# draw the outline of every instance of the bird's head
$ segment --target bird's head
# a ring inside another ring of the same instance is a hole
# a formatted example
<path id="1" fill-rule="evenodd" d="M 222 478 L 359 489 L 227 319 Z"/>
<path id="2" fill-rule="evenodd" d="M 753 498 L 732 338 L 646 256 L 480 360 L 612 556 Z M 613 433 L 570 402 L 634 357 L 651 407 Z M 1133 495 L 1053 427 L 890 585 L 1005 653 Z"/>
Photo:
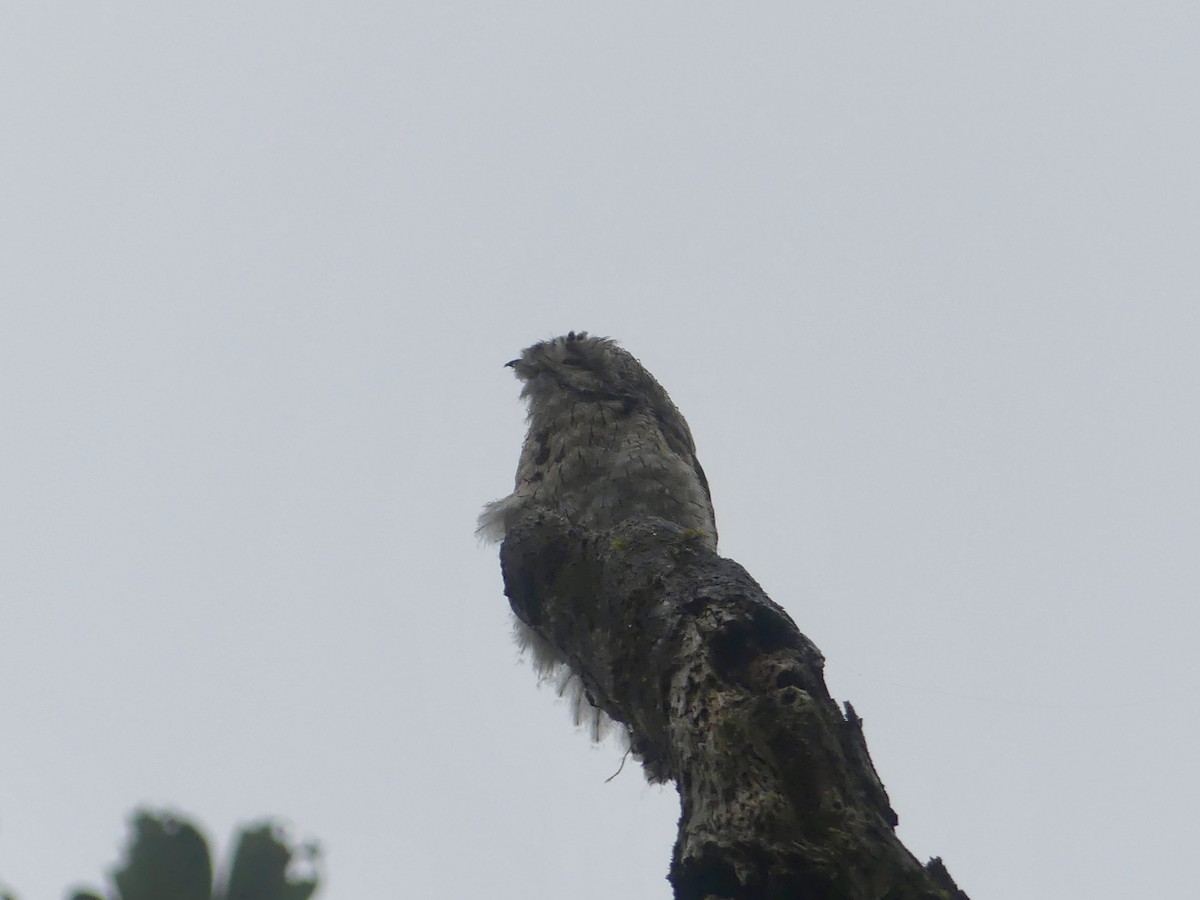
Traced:
<path id="1" fill-rule="evenodd" d="M 635 358 L 610 338 L 589 336 L 587 332 L 579 331 L 537 343 L 525 349 L 520 357 L 507 364 L 524 383 L 522 395 L 533 401 L 556 394 L 574 394 L 587 399 L 620 399 L 636 393 L 638 385 L 649 377 Z"/>

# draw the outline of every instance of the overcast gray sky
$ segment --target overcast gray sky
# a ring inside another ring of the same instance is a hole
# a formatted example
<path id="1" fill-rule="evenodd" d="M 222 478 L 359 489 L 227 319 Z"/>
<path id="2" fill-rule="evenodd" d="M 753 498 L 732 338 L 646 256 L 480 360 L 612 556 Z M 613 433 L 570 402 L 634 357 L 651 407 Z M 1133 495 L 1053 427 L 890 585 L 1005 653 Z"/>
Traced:
<path id="1" fill-rule="evenodd" d="M 517 384 L 501 365 L 529 343 L 574 328 L 617 337 L 654 372 L 689 419 L 712 487 L 724 553 L 743 563 L 826 654 L 831 691 L 855 704 L 908 846 L 922 858 L 938 854 L 974 900 L 1187 897 L 1195 884 L 1200 505 L 1200 61 L 1200 8 L 1194 3 L 316 3 L 10 3 L 0 16 L 0 878 L 27 900 L 60 897 L 71 883 L 102 883 L 137 803 L 182 809 L 225 845 L 236 824 L 270 813 L 325 846 L 325 900 L 407 897 L 669 898 L 666 874 L 678 810 L 673 790 L 648 787 L 613 744 L 592 746 L 512 647 L 496 554 L 472 537 L 478 506 L 509 491 L 524 423 Z"/>

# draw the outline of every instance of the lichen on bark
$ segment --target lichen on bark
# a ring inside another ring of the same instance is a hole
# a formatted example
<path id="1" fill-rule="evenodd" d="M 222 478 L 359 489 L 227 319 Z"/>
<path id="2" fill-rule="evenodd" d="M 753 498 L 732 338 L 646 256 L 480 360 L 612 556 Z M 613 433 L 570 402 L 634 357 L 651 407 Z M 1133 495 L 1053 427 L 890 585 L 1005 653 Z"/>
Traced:
<path id="1" fill-rule="evenodd" d="M 896 817 L 867 751 L 861 721 L 847 702 L 844 713 L 827 693 L 821 653 L 739 564 L 716 554 L 693 535 L 665 520 L 639 516 L 603 533 L 572 527 L 561 515 L 539 510 L 512 526 L 500 552 L 506 591 L 515 615 L 562 651 L 593 704 L 628 729 L 631 749 L 651 781 L 676 783 L 683 811 L 669 875 L 678 900 L 796 898 L 825 900 L 966 900 L 938 859 L 923 867 L 895 836 Z"/>

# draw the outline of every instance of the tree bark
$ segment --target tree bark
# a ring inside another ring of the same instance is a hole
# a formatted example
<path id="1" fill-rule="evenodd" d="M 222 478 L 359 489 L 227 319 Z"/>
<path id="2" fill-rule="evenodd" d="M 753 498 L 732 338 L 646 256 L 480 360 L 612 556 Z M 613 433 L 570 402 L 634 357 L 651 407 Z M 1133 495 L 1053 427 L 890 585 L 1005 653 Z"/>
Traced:
<path id="1" fill-rule="evenodd" d="M 593 704 L 629 728 L 631 749 L 651 781 L 676 783 L 683 812 L 669 875 L 677 900 L 777 900 L 967 900 L 937 858 L 923 867 L 894 834 L 897 818 L 868 755 L 860 720 L 847 702 L 844 715 L 829 695 L 823 677 L 823 656 L 741 566 L 708 550 L 697 536 L 661 519 L 637 517 L 603 533 L 576 528 L 554 512 L 530 514 L 510 530 L 500 552 L 506 591 L 515 614 L 565 653 Z"/>

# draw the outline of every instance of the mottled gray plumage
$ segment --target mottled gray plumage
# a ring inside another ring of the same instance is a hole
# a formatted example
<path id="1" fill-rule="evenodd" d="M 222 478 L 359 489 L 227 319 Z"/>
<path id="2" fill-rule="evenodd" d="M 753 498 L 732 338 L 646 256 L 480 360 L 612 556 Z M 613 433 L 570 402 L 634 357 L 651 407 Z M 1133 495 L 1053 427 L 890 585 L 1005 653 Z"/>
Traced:
<path id="1" fill-rule="evenodd" d="M 634 357 L 611 340 L 575 332 L 527 347 L 520 358 L 509 363 L 524 384 L 521 396 L 528 401 L 528 431 L 518 465 L 513 494 L 488 504 L 479 518 L 479 535 L 490 540 L 502 540 L 508 527 L 529 510 L 547 508 L 561 513 L 573 524 L 591 529 L 608 529 L 635 515 L 657 516 L 697 532 L 697 537 L 715 550 L 717 534 L 707 480 L 696 457 L 695 446 L 688 425 L 658 382 Z M 530 649 L 538 673 L 548 674 L 568 662 L 559 651 L 518 620 L 514 630 L 521 645 Z M 577 697 L 576 716 L 582 719 L 581 699 Z"/>

